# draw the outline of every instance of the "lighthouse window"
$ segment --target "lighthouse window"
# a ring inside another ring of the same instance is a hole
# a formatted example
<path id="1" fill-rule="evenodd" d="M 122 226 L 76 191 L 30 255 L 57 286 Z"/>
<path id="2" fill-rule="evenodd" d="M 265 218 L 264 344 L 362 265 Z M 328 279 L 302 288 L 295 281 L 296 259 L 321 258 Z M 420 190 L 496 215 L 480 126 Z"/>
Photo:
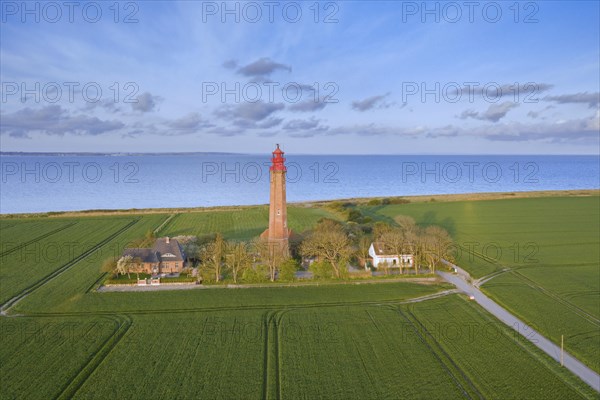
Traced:
<path id="1" fill-rule="evenodd" d="M 280 211 L 281 210 L 277 209 L 277 215 L 280 215 Z"/>

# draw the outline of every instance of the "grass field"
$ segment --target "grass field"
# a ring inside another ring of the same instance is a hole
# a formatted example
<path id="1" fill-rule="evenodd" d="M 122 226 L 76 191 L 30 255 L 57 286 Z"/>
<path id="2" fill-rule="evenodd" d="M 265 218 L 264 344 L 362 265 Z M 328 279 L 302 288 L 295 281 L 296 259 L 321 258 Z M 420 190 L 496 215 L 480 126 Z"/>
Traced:
<path id="1" fill-rule="evenodd" d="M 448 289 L 449 285 L 385 282 L 375 284 L 192 290 L 125 293 L 101 293 L 93 290 L 102 277 L 99 267 L 104 258 L 120 253 L 128 242 L 162 225 L 173 213 L 106 216 L 39 218 L 0 220 L 1 247 L 0 298 L 3 302 L 21 293 L 29 293 L 10 309 L 11 317 L 0 316 L 0 399 L 92 398 L 329 398 L 333 399 L 398 398 L 513 398 L 542 399 L 597 398 L 597 394 L 535 347 L 517 337 L 485 311 L 459 294 L 415 303 L 403 301 Z M 375 219 L 390 220 L 397 214 L 412 215 L 422 225 L 434 223 L 445 226 L 464 250 L 457 263 L 477 278 L 507 269 L 482 286 L 487 293 L 555 342 L 565 335 L 566 349 L 598 371 L 599 347 L 599 197 L 580 197 L 417 203 L 360 208 Z M 254 207 L 244 210 L 178 213 L 161 228 L 161 235 L 208 234 L 219 228 L 229 239 L 248 240 L 262 232 L 267 223 L 266 207 Z M 315 207 L 290 207 L 290 227 L 302 232 L 329 212 Z M 51 256 L 40 253 L 45 249 L 69 247 L 74 242 L 73 251 Z M 493 258 L 488 243 L 493 243 L 503 254 Z M 480 243 L 469 254 L 467 241 Z M 534 242 L 535 254 L 525 245 Z"/>
<path id="2" fill-rule="evenodd" d="M 0 302 L 3 302 L 37 282 L 41 282 L 49 276 L 62 268 L 67 268 L 74 262 L 85 259 L 83 255 L 91 255 L 106 241 L 136 222 L 137 218 L 125 217 L 127 218 L 98 218 L 82 219 L 77 221 L 65 220 L 56 225 L 57 220 L 50 221 L 51 230 L 44 229 L 40 230 L 39 223 L 19 224 L 3 235 L 3 244 L 7 245 L 0 258 Z"/>
<path id="3" fill-rule="evenodd" d="M 499 275 L 483 285 L 482 289 L 496 300 L 559 345 L 561 335 L 565 335 L 566 349 L 600 373 L 600 276 L 600 196 L 580 197 L 529 198 L 472 202 L 421 203 L 364 208 L 364 213 L 379 219 L 388 220 L 399 214 L 411 215 L 421 224 L 435 223 L 446 227 L 462 249 L 456 263 L 477 278 L 508 268 L 508 272 Z"/>
<path id="4" fill-rule="evenodd" d="M 226 239 L 237 240 L 250 240 L 260 235 L 268 225 L 268 206 L 259 206 L 233 211 L 197 212 L 182 214 L 178 214 L 161 230 L 161 234 L 172 236 L 193 234 L 197 236 L 201 236 L 217 232 L 221 232 Z M 328 211 L 316 208 L 288 206 L 288 226 L 294 231 L 299 233 L 313 226 L 322 217 L 333 217 Z"/>

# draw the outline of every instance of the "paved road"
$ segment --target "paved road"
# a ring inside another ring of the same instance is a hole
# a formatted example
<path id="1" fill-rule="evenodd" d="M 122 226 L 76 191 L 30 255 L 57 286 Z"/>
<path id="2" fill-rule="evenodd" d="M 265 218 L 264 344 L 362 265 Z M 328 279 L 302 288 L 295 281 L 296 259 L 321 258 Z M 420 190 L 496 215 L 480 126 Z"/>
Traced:
<path id="1" fill-rule="evenodd" d="M 455 274 L 438 271 L 437 273 L 447 281 L 455 285 L 458 289 L 467 294 L 474 297 L 474 300 L 489 312 L 513 329 L 557 361 L 560 362 L 560 347 L 544 337 L 538 332 L 528 327 L 526 324 L 489 298 L 478 289 L 466 281 L 464 274 Z M 577 359 L 564 351 L 564 367 L 572 372 L 597 391 L 600 392 L 600 376 Z"/>

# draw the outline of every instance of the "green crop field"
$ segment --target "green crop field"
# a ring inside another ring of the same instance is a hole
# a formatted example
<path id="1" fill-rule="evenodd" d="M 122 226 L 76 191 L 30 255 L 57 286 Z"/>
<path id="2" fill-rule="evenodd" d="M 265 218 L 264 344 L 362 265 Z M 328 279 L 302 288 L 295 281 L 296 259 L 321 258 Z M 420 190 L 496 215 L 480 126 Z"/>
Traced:
<path id="1" fill-rule="evenodd" d="M 413 304 L 407 308 L 410 318 L 415 320 L 419 330 L 435 348 L 450 360 L 459 373 L 457 379 L 465 381 L 465 390 L 471 392 L 475 397 L 519 399 L 524 398 L 577 398 L 595 395 L 592 389 L 580 390 L 563 370 L 556 369 L 556 362 L 549 357 L 533 350 L 533 345 L 491 316 L 476 304 L 456 295 L 451 297 Z M 557 373 L 564 380 L 556 379 Z"/>
<path id="2" fill-rule="evenodd" d="M 421 224 L 439 224 L 447 228 L 461 248 L 456 263 L 477 278 L 506 269 L 507 271 L 483 284 L 482 289 L 504 306 L 558 344 L 564 334 L 567 349 L 596 371 L 600 371 L 600 279 L 600 196 L 584 197 L 560 197 L 438 203 L 421 203 L 364 208 L 365 213 L 382 220 L 390 220 L 398 214 L 411 215 Z"/>
<path id="3" fill-rule="evenodd" d="M 28 224 L 12 228 L 12 232 L 18 229 L 14 236 L 10 233 L 6 234 L 8 248 L 0 257 L 0 277 L 2 288 L 0 295 L 0 302 L 4 302 L 21 291 L 45 279 L 62 268 L 68 267 L 72 263 L 85 255 L 91 255 L 103 241 L 126 229 L 131 224 L 135 223 L 136 219 L 132 218 L 89 218 L 74 222 L 64 221 L 61 226 L 55 227 L 55 220 L 51 225 L 55 229 L 40 235 L 40 231 L 36 224 Z"/>
<path id="4" fill-rule="evenodd" d="M 217 232 L 221 232 L 226 239 L 239 240 L 249 240 L 261 234 L 268 225 L 268 206 L 258 206 L 245 209 L 186 213 L 177 215 L 162 229 L 161 234 L 172 236 L 185 235 L 195 235 L 200 236 Z M 294 206 L 288 206 L 288 225 L 293 231 L 301 232 L 313 226 L 321 218 L 326 217 L 333 218 L 331 214 L 323 209 Z"/>
<path id="5" fill-rule="evenodd" d="M 219 288 L 141 292 L 96 292 L 101 279 L 100 265 L 105 258 L 120 254 L 127 243 L 162 225 L 171 214 L 130 214 L 113 216 L 0 219 L 1 238 L 0 297 L 2 303 L 25 294 L 0 319 L 0 399 L 211 398 L 328 398 L 332 399 L 399 398 L 479 398 L 544 399 L 597 398 L 597 393 L 533 345 L 524 340 L 463 295 L 452 294 L 415 303 L 406 301 L 452 288 L 448 285 L 404 282 L 234 289 Z M 397 214 L 412 215 L 420 225 L 439 224 L 446 227 L 463 250 L 456 262 L 477 278 L 500 273 L 481 286 L 489 295 L 556 343 L 564 334 L 567 350 L 598 371 L 599 348 L 599 197 L 544 198 L 420 203 L 359 208 L 376 220 L 392 220 Z M 201 235 L 221 231 L 228 239 L 249 240 L 261 233 L 267 225 L 267 207 L 176 214 L 161 229 L 160 235 Z M 324 209 L 297 206 L 289 209 L 289 227 L 300 232 L 311 227 L 322 217 L 331 215 Z M 73 251 L 48 252 L 54 248 L 67 248 Z M 494 246 L 503 252 L 495 258 Z"/>

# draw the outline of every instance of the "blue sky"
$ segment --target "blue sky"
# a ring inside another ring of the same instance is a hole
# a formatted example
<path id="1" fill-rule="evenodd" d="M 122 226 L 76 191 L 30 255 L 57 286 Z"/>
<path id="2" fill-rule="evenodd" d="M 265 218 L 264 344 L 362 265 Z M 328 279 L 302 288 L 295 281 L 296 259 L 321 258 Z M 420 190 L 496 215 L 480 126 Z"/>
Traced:
<path id="1" fill-rule="evenodd" d="M 153 152 L 214 151 L 264 153 L 280 142 L 292 153 L 389 154 L 599 154 L 600 14 L 599 2 L 479 2 L 471 10 L 468 2 L 382 2 L 378 1 L 312 2 L 179 2 L 119 2 L 118 13 L 112 2 L 82 2 L 70 10 L 62 3 L 38 3 L 2 2 L 0 50 L 2 91 L 0 138 L 1 151 L 62 151 Z"/>

